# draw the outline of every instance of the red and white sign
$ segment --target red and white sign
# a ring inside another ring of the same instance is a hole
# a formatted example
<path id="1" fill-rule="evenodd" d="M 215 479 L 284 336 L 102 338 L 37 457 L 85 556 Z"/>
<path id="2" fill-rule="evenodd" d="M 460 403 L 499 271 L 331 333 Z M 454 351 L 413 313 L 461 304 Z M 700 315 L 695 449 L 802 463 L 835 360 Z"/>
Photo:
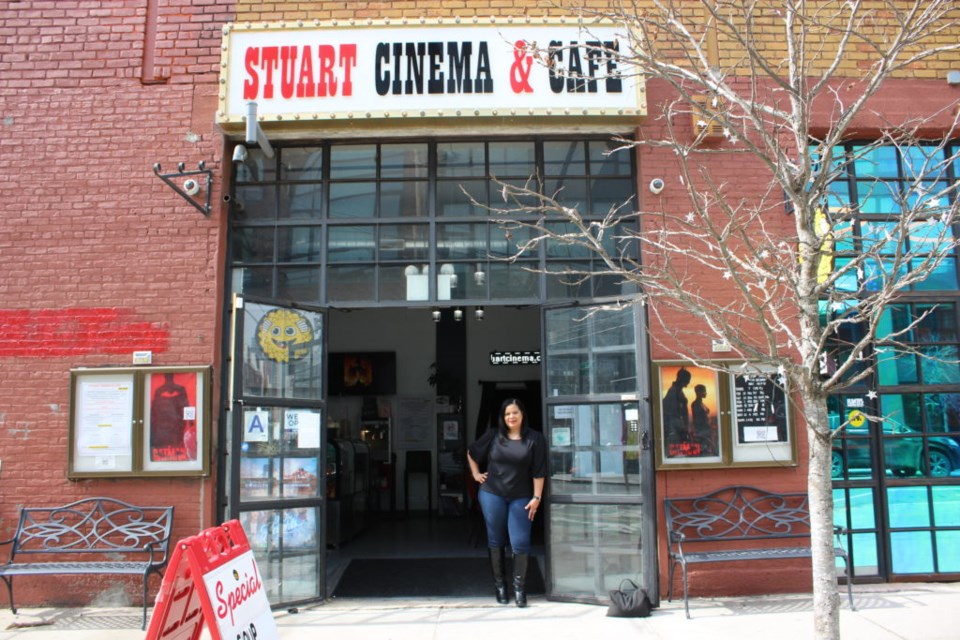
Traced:
<path id="1" fill-rule="evenodd" d="M 246 114 L 246 103 L 257 102 L 257 113 L 263 120 L 296 121 L 336 118 L 389 118 L 556 115 L 636 117 L 646 114 L 643 82 L 636 70 L 622 63 L 629 41 L 622 27 L 610 25 L 578 26 L 575 21 L 528 24 L 519 19 L 509 22 L 420 24 L 399 26 L 387 22 L 262 25 L 238 24 L 224 27 L 222 94 L 218 119 L 221 123 L 240 122 Z"/>
<path id="2" fill-rule="evenodd" d="M 263 638 L 264 631 L 270 631 L 276 636 L 276 628 L 271 609 L 252 551 L 248 551 L 239 557 L 203 576 L 208 596 L 211 600 L 216 624 L 223 639 L 241 638 L 242 640 Z"/>
<path id="3" fill-rule="evenodd" d="M 239 521 L 233 520 L 177 542 L 164 576 L 147 632 L 146 640 L 198 640 L 204 627 L 208 629 L 211 640 L 276 640 L 279 636 L 263 583 L 248 541 Z"/>

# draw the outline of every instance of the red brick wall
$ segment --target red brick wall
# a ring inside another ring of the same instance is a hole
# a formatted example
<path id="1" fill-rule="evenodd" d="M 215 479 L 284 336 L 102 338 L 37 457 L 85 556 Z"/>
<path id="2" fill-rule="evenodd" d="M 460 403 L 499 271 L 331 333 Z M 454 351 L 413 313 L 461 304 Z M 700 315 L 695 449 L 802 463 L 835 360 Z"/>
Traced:
<path id="1" fill-rule="evenodd" d="M 19 506 L 63 504 L 82 497 L 104 495 L 142 504 L 175 505 L 175 537 L 184 537 L 214 523 L 214 479 L 67 479 L 69 370 L 81 366 L 130 365 L 133 350 L 153 350 L 155 365 L 215 365 L 213 384 L 218 383 L 224 212 L 219 204 L 219 168 L 223 144 L 213 124 L 222 24 L 232 20 L 232 2 L 160 0 L 148 26 L 147 2 L 60 0 L 0 3 L 0 464 L 0 539 L 12 534 Z M 54 579 L 18 580 L 17 604 L 87 603 L 104 593 L 117 597 L 114 577 L 74 580 L 66 590 Z M 181 160 L 191 170 L 201 161 L 214 171 L 213 213 L 205 218 L 152 173 L 155 162 L 172 171 Z M 138 584 L 124 581 L 120 597 L 139 604 Z M 147 73 L 144 79 L 144 42 L 152 42 Z"/>

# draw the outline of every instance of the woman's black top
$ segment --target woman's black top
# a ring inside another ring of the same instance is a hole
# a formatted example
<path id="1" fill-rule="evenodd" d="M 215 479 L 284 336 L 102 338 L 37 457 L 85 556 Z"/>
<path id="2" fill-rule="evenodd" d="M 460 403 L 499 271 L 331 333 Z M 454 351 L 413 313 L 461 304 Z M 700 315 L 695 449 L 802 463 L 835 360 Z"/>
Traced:
<path id="1" fill-rule="evenodd" d="M 470 456 L 478 465 L 481 470 L 488 473 L 487 479 L 479 489 L 507 499 L 528 498 L 532 496 L 534 478 L 544 478 L 546 474 L 546 444 L 542 433 L 523 427 L 520 440 L 511 440 L 502 436 L 497 429 L 489 429 L 469 447 Z"/>

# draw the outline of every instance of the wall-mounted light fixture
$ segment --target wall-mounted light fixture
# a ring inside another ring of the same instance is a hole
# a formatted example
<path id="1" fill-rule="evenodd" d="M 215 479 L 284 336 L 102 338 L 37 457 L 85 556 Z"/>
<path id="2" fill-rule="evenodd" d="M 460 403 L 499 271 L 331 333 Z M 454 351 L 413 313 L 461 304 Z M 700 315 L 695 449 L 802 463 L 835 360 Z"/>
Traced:
<path id="1" fill-rule="evenodd" d="M 456 308 L 453 313 L 455 322 L 459 322 L 462 321 L 463 317 L 463 310 L 459 308 Z"/>
<path id="2" fill-rule="evenodd" d="M 433 309 L 432 312 L 432 318 L 435 323 L 439 323 L 441 319 L 441 311 L 438 309 Z"/>
<path id="3" fill-rule="evenodd" d="M 485 273 L 482 266 L 478 264 L 476 270 L 473 275 L 475 284 L 478 286 L 483 286 L 485 283 Z"/>
<path id="4" fill-rule="evenodd" d="M 475 319 L 478 321 L 482 321 L 484 318 L 484 308 L 482 306 L 475 308 Z"/>

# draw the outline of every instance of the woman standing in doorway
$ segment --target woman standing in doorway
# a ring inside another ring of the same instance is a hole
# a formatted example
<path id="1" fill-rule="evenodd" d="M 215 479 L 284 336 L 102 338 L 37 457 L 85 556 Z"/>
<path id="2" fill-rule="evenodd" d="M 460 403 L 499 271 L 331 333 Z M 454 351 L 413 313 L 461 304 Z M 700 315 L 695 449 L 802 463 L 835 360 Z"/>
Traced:
<path id="1" fill-rule="evenodd" d="M 542 434 L 526 425 L 526 410 L 519 400 L 510 398 L 501 405 L 498 429 L 489 429 L 469 447 L 467 459 L 473 478 L 479 484 L 478 499 L 486 525 L 489 555 L 493 573 L 497 601 L 501 604 L 508 604 L 505 576 L 505 546 L 509 538 L 513 553 L 513 584 L 517 607 L 527 607 L 525 586 L 531 541 L 532 523 L 541 504 L 546 471 L 546 444 Z"/>

